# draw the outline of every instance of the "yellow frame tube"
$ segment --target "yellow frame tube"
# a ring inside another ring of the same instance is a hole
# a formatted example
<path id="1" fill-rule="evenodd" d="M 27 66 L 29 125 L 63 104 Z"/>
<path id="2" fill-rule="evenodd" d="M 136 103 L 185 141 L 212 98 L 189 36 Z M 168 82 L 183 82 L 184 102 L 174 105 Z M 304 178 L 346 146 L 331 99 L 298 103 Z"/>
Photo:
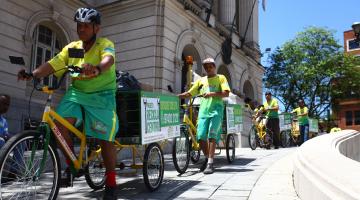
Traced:
<path id="1" fill-rule="evenodd" d="M 48 110 L 44 112 L 43 117 L 43 121 L 47 122 L 49 125 L 58 141 L 67 155 L 72 161 L 76 169 L 80 169 L 82 161 L 86 146 L 86 138 L 85 134 L 80 131 L 50 108 Z M 56 120 L 65 127 L 77 137 L 81 140 L 80 146 L 80 150 L 79 155 L 77 158 L 76 156 L 74 152 L 73 152 L 65 141 L 64 139 L 52 118 Z M 61 136 L 58 135 L 57 131 L 59 132 Z"/>

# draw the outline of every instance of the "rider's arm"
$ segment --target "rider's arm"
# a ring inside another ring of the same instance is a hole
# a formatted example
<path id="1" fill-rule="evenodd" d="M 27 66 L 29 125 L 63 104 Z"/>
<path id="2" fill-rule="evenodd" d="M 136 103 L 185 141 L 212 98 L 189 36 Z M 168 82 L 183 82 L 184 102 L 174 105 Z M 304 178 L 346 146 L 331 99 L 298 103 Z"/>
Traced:
<path id="1" fill-rule="evenodd" d="M 36 78 L 40 78 L 49 76 L 50 74 L 54 73 L 54 70 L 52 66 L 47 62 L 41 65 L 32 72 L 32 76 Z M 18 80 L 30 80 L 33 78 L 29 76 L 24 76 L 25 70 L 26 69 L 20 69 L 18 72 Z"/>
<path id="2" fill-rule="evenodd" d="M 204 94 L 205 99 L 207 97 L 228 97 L 230 92 L 227 90 L 219 92 L 211 92 Z"/>
<path id="3" fill-rule="evenodd" d="M 87 75 L 92 75 L 95 73 L 95 75 L 98 75 L 108 70 L 114 63 L 114 59 L 112 55 L 108 55 L 104 56 L 98 65 L 93 65 L 86 63 L 85 63 L 82 65 L 84 70 L 84 74 Z M 94 72 L 94 70 L 95 70 L 97 71 Z"/>
<path id="4" fill-rule="evenodd" d="M 102 72 L 106 71 L 114 64 L 114 60 L 113 56 L 108 55 L 106 56 L 105 56 L 97 66 L 100 70 Z"/>
<path id="5" fill-rule="evenodd" d="M 195 82 L 191 88 L 186 92 L 179 94 L 178 93 L 178 97 L 183 98 L 188 98 L 192 96 L 195 96 L 201 92 L 199 91 L 202 87 L 200 83 L 200 79 L 196 81 Z"/>
<path id="6" fill-rule="evenodd" d="M 55 72 L 54 71 L 54 70 L 52 66 L 47 62 L 45 63 L 44 63 L 34 70 L 32 73 L 35 78 L 39 78 L 46 77 Z"/>
<path id="7" fill-rule="evenodd" d="M 204 94 L 204 96 L 205 98 L 210 97 L 219 97 L 223 98 L 224 97 L 228 97 L 230 92 L 230 88 L 227 81 L 226 77 L 222 75 L 220 75 L 219 78 L 220 79 L 220 83 L 221 91 L 217 92 L 211 92 Z"/>
<path id="8" fill-rule="evenodd" d="M 278 111 L 279 109 L 279 107 L 277 101 L 275 101 L 276 102 L 272 104 L 274 105 L 269 105 L 266 109 L 265 107 L 265 111 L 269 110 Z M 273 101 L 275 100 L 271 100 Z"/>
<path id="9" fill-rule="evenodd" d="M 191 97 L 191 94 L 189 92 L 185 92 L 177 95 L 179 96 L 177 97 L 183 98 L 187 98 Z"/>

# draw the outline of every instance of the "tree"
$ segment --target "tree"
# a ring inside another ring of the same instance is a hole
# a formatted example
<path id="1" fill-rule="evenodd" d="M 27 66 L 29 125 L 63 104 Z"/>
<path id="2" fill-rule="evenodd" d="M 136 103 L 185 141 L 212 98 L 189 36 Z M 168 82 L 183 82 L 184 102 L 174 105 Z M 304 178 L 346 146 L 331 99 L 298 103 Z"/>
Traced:
<path id="1" fill-rule="evenodd" d="M 287 42 L 280 48 L 278 47 L 274 52 L 269 55 L 270 65 L 266 68 L 264 80 L 265 86 L 277 98 L 283 103 L 287 112 L 296 107 L 298 100 L 303 99 L 309 109 L 309 115 L 313 117 L 319 117 L 325 114 L 327 110 L 331 108 L 331 95 L 335 94 L 339 97 L 345 94 L 344 91 L 347 87 L 347 83 L 351 82 L 352 87 L 360 86 L 356 77 L 352 72 L 359 61 L 352 56 L 344 55 L 341 45 L 338 44 L 333 35 L 333 32 L 325 28 L 311 27 L 307 27 L 304 31 L 299 33 L 294 39 Z M 348 80 L 350 82 L 337 81 L 336 87 L 332 87 L 335 80 L 340 80 L 339 78 Z"/>

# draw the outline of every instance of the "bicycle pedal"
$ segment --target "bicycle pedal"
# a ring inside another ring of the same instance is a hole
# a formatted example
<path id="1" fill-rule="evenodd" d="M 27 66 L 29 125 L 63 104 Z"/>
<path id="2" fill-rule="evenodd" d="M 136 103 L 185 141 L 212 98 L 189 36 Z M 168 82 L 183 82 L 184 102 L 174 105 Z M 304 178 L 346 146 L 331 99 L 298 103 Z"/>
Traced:
<path id="1" fill-rule="evenodd" d="M 83 169 L 79 169 L 74 176 L 74 177 L 78 178 L 84 175 L 85 175 L 85 170 Z"/>
<path id="2" fill-rule="evenodd" d="M 73 182 L 70 178 L 66 177 L 67 178 L 61 178 L 60 181 L 60 187 L 63 188 L 72 187 L 73 186 Z"/>

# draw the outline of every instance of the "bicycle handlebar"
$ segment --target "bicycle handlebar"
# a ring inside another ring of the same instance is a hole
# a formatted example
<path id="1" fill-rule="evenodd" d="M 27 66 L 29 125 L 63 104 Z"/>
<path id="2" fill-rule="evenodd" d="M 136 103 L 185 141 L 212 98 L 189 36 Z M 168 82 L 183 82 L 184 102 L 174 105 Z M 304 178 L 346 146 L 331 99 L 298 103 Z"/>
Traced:
<path id="1" fill-rule="evenodd" d="M 62 75 L 60 79 L 55 86 L 51 87 L 40 85 L 40 80 L 34 77 L 32 72 L 29 73 L 24 71 L 19 72 L 19 76 L 23 77 L 24 78 L 33 78 L 34 80 L 34 87 L 37 91 L 52 90 L 56 90 L 59 88 L 63 81 L 67 73 L 72 73 L 70 74 L 77 73 L 82 73 L 83 71 L 83 69 L 77 66 L 76 66 L 71 65 L 64 68 L 62 68 L 66 70 L 64 74 Z"/>

